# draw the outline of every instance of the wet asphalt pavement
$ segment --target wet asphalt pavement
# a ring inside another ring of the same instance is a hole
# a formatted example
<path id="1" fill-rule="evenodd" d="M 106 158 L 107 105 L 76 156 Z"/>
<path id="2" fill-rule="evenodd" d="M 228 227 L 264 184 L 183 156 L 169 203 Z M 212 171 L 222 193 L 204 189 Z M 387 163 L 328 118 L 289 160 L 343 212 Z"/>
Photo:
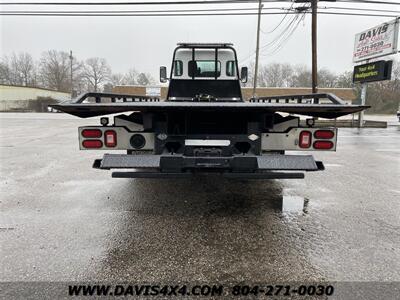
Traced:
<path id="1" fill-rule="evenodd" d="M 315 280 L 344 281 L 400 281 L 400 127 L 393 116 L 388 129 L 340 129 L 337 152 L 316 153 L 315 157 L 325 163 L 326 171 L 307 173 L 305 180 L 234 181 L 217 177 L 203 177 L 192 179 L 158 180 L 150 179 L 112 179 L 109 171 L 91 169 L 93 159 L 101 157 L 101 152 L 78 151 L 77 127 L 81 125 L 98 124 L 98 119 L 83 120 L 61 114 L 1 114 L 1 140 L 0 281 L 72 281 L 85 280 L 159 282 L 193 281 L 222 282 L 311 281 Z"/>

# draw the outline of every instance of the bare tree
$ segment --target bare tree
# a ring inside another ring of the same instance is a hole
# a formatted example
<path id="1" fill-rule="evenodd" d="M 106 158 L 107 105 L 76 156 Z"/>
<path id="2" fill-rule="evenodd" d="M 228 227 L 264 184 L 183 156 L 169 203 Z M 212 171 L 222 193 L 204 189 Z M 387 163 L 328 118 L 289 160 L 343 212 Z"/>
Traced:
<path id="1" fill-rule="evenodd" d="M 3 84 L 11 84 L 11 72 L 8 61 L 7 57 L 3 57 L 1 61 L 0 62 L 0 83 Z"/>
<path id="2" fill-rule="evenodd" d="M 96 57 L 87 59 L 84 65 L 82 74 L 87 83 L 90 90 L 97 92 L 100 86 L 106 82 L 110 78 L 111 70 L 107 63 L 105 59 Z"/>
<path id="3" fill-rule="evenodd" d="M 21 75 L 19 71 L 18 60 L 17 56 L 14 52 L 9 58 L 6 58 L 7 63 L 8 61 L 9 71 L 9 76 L 10 84 L 15 85 L 21 85 L 23 84 L 23 80 Z"/>
<path id="4" fill-rule="evenodd" d="M 108 90 L 108 91 L 113 88 L 112 87 L 120 85 L 135 85 L 137 82 L 137 77 L 139 73 L 133 68 L 130 68 L 128 72 L 124 74 L 118 73 L 111 74 L 109 78 L 109 82 L 104 86 L 103 90 Z"/>
<path id="5" fill-rule="evenodd" d="M 67 52 L 52 50 L 43 53 L 40 62 L 40 72 L 39 77 L 43 86 L 48 88 L 66 92 L 70 90 L 70 62 L 69 55 Z"/>
<path id="6" fill-rule="evenodd" d="M 110 76 L 109 81 L 110 81 L 109 84 L 113 86 L 122 85 L 124 84 L 124 75 L 120 73 L 115 73 Z"/>
<path id="7" fill-rule="evenodd" d="M 281 69 L 281 74 L 282 78 L 281 78 L 283 86 L 285 87 L 289 87 L 293 86 L 294 82 L 293 81 L 293 77 L 294 73 L 293 68 L 291 65 L 286 63 L 287 64 L 282 64 Z"/>
<path id="8" fill-rule="evenodd" d="M 24 85 L 26 86 L 35 84 L 35 64 L 31 56 L 27 53 L 20 53 L 18 54 L 14 53 L 9 57 L 4 56 L 0 64 L 0 78 L 1 82 L 8 84 L 17 85 Z"/>
<path id="9" fill-rule="evenodd" d="M 35 85 L 35 64 L 31 55 L 25 52 L 23 52 L 18 55 L 18 56 L 14 54 L 13 57 L 14 62 L 15 60 L 16 68 L 17 70 L 21 79 L 23 85 L 27 86 L 30 85 Z"/>
<path id="10" fill-rule="evenodd" d="M 309 68 L 303 65 L 292 66 L 289 64 L 273 63 L 266 65 L 260 65 L 259 70 L 258 83 L 256 84 L 260 87 L 311 87 L 311 72 Z M 319 87 L 335 87 L 338 85 L 339 77 L 335 74 L 326 69 L 321 69 L 319 72 Z M 348 78 L 344 77 L 339 79 L 341 80 L 340 85 L 346 84 L 342 81 Z M 250 74 L 252 74 L 252 65 L 250 68 Z"/>
<path id="11" fill-rule="evenodd" d="M 285 65 L 277 63 L 272 63 L 274 64 L 270 64 L 265 67 L 262 68 L 265 69 L 265 75 L 263 76 L 265 81 L 265 86 L 272 87 L 281 87 L 285 86 L 284 81 L 283 66 Z"/>
<path id="12" fill-rule="evenodd" d="M 329 88 L 333 88 L 337 86 L 337 75 L 328 70 L 324 68 L 318 71 L 318 85 L 321 87 Z"/>
<path id="13" fill-rule="evenodd" d="M 126 85 L 135 85 L 137 82 L 137 78 L 139 73 L 133 68 L 132 68 L 128 70 L 128 72 L 124 75 L 123 84 Z"/>
<path id="14" fill-rule="evenodd" d="M 258 87 L 266 87 L 268 86 L 269 76 L 269 69 L 267 65 L 260 65 L 258 69 L 257 84 Z M 252 79 L 253 82 L 254 78 L 254 76 Z M 254 74 L 254 71 L 253 72 Z"/>
<path id="15" fill-rule="evenodd" d="M 346 71 L 337 76 L 336 81 L 336 87 L 341 88 L 351 88 L 353 85 L 352 78 L 353 80 L 353 72 L 351 71 Z"/>
<path id="16" fill-rule="evenodd" d="M 154 84 L 155 81 L 150 74 L 146 73 L 140 73 L 137 78 L 137 83 L 140 85 L 147 85 Z"/>
<path id="17" fill-rule="evenodd" d="M 311 73 L 310 69 L 303 65 L 298 65 L 294 67 L 293 86 L 294 87 L 311 87 L 312 82 L 311 81 Z"/>
<path id="18" fill-rule="evenodd" d="M 400 105 L 400 62 L 395 60 L 394 59 L 392 70 L 392 79 L 387 81 L 383 81 L 371 83 L 368 86 L 366 104 L 372 106 L 367 112 L 374 113 L 395 113 Z"/>
<path id="19" fill-rule="evenodd" d="M 271 87 L 281 87 L 285 84 L 283 84 L 282 70 L 282 65 L 277 63 L 272 64 L 268 65 L 268 68 L 269 70 L 267 74 L 267 85 Z"/>

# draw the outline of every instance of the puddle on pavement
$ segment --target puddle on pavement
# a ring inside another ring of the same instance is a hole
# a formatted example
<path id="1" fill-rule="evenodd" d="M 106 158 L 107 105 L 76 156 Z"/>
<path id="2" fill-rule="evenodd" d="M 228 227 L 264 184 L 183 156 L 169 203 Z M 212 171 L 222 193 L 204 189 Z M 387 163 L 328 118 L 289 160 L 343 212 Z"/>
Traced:
<path id="1" fill-rule="evenodd" d="M 285 195 L 280 197 L 280 199 L 276 201 L 275 206 L 276 209 L 283 213 L 307 213 L 308 204 L 310 199 L 299 196 Z"/>

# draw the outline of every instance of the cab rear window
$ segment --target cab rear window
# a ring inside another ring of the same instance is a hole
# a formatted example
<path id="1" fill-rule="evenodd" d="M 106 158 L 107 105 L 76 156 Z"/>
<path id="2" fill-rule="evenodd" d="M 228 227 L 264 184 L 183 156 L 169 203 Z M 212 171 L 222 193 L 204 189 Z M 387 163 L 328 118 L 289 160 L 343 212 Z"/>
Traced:
<path id="1" fill-rule="evenodd" d="M 221 62 L 217 60 L 217 67 L 215 63 L 215 60 L 198 60 L 194 61 L 192 60 L 188 62 L 189 77 L 220 77 L 221 73 Z"/>

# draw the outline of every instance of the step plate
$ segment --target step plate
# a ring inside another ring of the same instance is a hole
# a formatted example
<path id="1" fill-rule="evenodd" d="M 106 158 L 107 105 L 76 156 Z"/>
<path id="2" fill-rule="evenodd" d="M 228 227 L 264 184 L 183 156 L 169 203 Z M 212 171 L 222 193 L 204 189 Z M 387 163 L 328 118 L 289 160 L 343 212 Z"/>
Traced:
<path id="1" fill-rule="evenodd" d="M 197 170 L 201 170 L 201 164 L 194 163 L 194 161 L 208 160 L 212 159 L 215 160 L 215 165 L 220 159 L 224 163 L 220 165 L 225 169 L 229 169 L 229 166 L 235 166 L 237 161 L 241 159 L 250 161 L 249 158 L 257 159 L 257 164 L 256 169 L 262 171 L 262 170 L 269 171 L 275 170 L 288 171 L 314 171 L 323 170 L 323 164 L 314 160 L 313 156 L 309 155 L 273 155 L 253 156 L 239 157 L 241 156 L 229 157 L 186 157 L 179 155 L 168 156 L 154 155 L 137 155 L 115 154 L 105 154 L 102 160 L 96 160 L 94 164 L 94 168 L 105 169 L 122 169 L 139 168 L 137 169 L 147 168 L 160 169 L 161 156 L 165 160 L 173 160 L 175 165 L 179 166 L 179 168 L 185 169 L 189 168 Z M 246 161 L 240 165 L 243 172 L 246 165 Z M 203 168 L 208 168 L 205 164 Z M 210 167 L 214 167 L 212 164 Z"/>

